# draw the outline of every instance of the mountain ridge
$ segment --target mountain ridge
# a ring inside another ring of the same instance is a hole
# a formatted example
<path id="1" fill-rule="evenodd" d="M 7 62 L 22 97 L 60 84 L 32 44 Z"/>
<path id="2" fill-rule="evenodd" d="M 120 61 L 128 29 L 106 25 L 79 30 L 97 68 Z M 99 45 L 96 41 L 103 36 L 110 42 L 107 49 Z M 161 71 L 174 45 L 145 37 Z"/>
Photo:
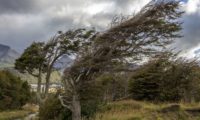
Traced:
<path id="1" fill-rule="evenodd" d="M 20 54 L 16 51 L 10 47 L 6 45 L 0 44 L 0 67 L 12 67 L 14 65 L 15 61 L 19 56 L 20 58 Z"/>

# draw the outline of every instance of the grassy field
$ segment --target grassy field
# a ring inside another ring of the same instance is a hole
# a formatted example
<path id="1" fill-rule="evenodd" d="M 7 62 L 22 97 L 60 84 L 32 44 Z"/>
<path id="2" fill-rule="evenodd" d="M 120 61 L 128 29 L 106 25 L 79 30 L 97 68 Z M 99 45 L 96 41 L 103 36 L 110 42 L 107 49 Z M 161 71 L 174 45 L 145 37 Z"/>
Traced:
<path id="1" fill-rule="evenodd" d="M 97 113 L 94 119 L 95 120 L 200 120 L 200 104 L 181 104 L 183 103 L 177 104 L 156 104 L 145 102 L 139 102 L 130 100 L 128 101 L 123 101 L 111 103 L 103 107 L 102 106 L 101 112 Z"/>
<path id="2" fill-rule="evenodd" d="M 22 110 L 15 110 L 13 111 L 8 111 L 0 112 L 0 120 L 11 120 L 19 118 L 22 118 L 26 116 L 31 113 L 30 111 Z"/>
<path id="3" fill-rule="evenodd" d="M 26 105 L 21 109 L 23 110 L 14 110 L 4 111 L 0 112 L 0 120 L 12 120 L 20 118 L 25 118 L 23 117 L 27 116 L 32 113 L 38 112 L 38 106 L 34 105 L 26 104 L 28 105 Z"/>

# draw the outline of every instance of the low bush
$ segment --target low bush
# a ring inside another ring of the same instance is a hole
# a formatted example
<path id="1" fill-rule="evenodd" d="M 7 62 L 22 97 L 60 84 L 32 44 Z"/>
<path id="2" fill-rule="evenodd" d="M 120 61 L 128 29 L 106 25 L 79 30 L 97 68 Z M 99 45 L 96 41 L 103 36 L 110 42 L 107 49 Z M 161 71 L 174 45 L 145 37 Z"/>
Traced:
<path id="1" fill-rule="evenodd" d="M 67 109 L 63 107 L 62 106 L 60 103 L 60 102 L 57 95 L 53 95 L 49 96 L 47 100 L 46 99 L 45 103 L 40 106 L 39 115 L 40 120 L 71 120 L 71 112 Z"/>
<path id="2" fill-rule="evenodd" d="M 11 73 L 7 71 L 0 71 L 0 110 L 15 109 L 19 108 L 25 104 L 30 99 L 31 95 L 29 86 L 27 82 L 24 82 L 19 78 Z"/>
<path id="3" fill-rule="evenodd" d="M 94 114 L 98 111 L 99 107 L 102 103 L 101 87 L 95 84 L 96 83 L 91 84 L 91 83 L 86 86 L 92 86 L 90 87 L 84 88 L 84 90 L 79 91 L 82 93 L 80 98 L 81 100 L 81 113 L 83 118 L 86 119 L 92 118 Z M 70 110 L 67 109 L 62 106 L 58 98 L 58 94 L 60 93 L 58 93 L 54 95 L 53 94 L 49 96 L 45 103 L 40 106 L 40 109 L 39 114 L 40 120 L 48 120 L 46 119 L 55 120 L 70 120 L 72 119 L 71 116 L 72 115 Z"/>
<path id="4" fill-rule="evenodd" d="M 162 101 L 169 102 L 177 102 L 182 101 L 187 102 L 191 102 L 195 101 L 198 102 L 200 97 L 198 93 L 199 93 L 200 89 L 200 71 L 199 73 L 200 68 L 198 64 L 197 63 L 192 61 L 192 62 L 180 59 L 176 60 L 170 60 L 170 58 L 163 56 L 163 57 L 156 59 L 155 59 L 144 65 L 136 71 L 133 73 L 129 86 L 130 94 L 132 94 L 133 99 L 140 100 L 159 101 L 164 102 Z"/>

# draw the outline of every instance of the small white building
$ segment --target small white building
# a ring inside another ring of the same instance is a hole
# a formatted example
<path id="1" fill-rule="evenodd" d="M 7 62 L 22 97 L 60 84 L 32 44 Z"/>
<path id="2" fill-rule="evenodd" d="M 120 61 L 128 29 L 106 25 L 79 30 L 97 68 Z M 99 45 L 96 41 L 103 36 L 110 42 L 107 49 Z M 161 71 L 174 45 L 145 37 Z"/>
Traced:
<path id="1" fill-rule="evenodd" d="M 58 91 L 56 90 L 63 89 L 63 86 L 61 84 L 55 83 L 51 83 L 49 86 L 49 93 L 55 93 Z M 30 84 L 31 90 L 33 92 L 37 92 L 38 85 L 36 84 Z M 44 93 L 45 91 L 46 85 L 45 84 L 41 84 L 41 93 Z"/>

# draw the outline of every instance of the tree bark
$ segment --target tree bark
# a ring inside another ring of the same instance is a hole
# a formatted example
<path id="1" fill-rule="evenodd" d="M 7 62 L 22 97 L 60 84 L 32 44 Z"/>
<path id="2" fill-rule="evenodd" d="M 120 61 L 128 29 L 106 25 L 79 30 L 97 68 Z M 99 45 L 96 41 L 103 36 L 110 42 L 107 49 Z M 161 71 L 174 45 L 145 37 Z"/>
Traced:
<path id="1" fill-rule="evenodd" d="M 48 97 L 49 88 L 51 75 L 52 71 L 52 67 L 50 67 L 49 69 L 48 67 L 46 78 L 45 91 L 45 96 L 44 94 L 45 98 Z"/>
<path id="2" fill-rule="evenodd" d="M 42 79 L 41 81 L 41 76 L 39 74 L 38 78 L 37 89 L 37 93 L 40 94 L 41 94 L 41 85 Z"/>
<path id="3" fill-rule="evenodd" d="M 37 99 L 40 104 L 41 102 L 41 98 L 42 100 L 41 95 L 41 82 L 42 84 L 41 72 L 39 72 L 38 77 L 37 89 L 37 93 L 36 96 L 37 94 Z"/>
<path id="4" fill-rule="evenodd" d="M 72 100 L 72 120 L 81 120 L 81 107 L 79 98 L 78 94 L 74 94 Z"/>
<path id="5" fill-rule="evenodd" d="M 51 72 L 47 72 L 46 80 L 45 87 L 45 97 L 49 96 L 48 95 L 49 87 L 50 82 Z"/>

